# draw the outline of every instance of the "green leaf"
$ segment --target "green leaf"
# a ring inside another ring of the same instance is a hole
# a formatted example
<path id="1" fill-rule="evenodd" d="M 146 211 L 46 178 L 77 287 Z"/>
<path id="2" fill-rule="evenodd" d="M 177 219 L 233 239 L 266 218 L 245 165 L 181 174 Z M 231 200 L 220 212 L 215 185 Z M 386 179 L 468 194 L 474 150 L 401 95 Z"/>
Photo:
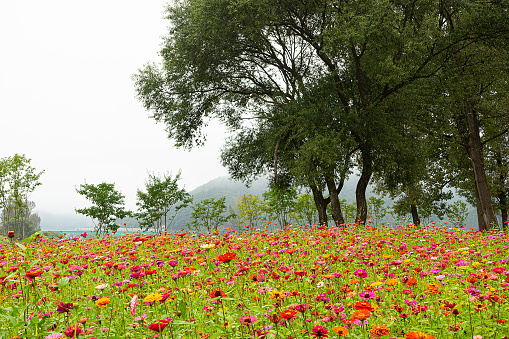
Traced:
<path id="1" fill-rule="evenodd" d="M 197 325 L 194 323 L 180 320 L 176 320 L 172 322 L 174 323 L 172 324 L 179 325 L 189 325 L 193 326 Z"/>
<path id="2" fill-rule="evenodd" d="M 58 287 L 60 288 L 64 287 L 68 285 L 70 281 L 68 277 L 64 277 L 59 280 Z"/>
<path id="3" fill-rule="evenodd" d="M 19 243 L 16 243 L 16 244 L 22 251 L 26 251 L 26 247 L 23 245 Z M 20 254 L 24 255 L 23 253 Z"/>
<path id="4" fill-rule="evenodd" d="M 179 306 L 179 308 L 181 315 L 180 317 L 184 319 L 188 318 L 187 317 L 187 312 L 186 303 L 184 301 L 180 301 Z"/>

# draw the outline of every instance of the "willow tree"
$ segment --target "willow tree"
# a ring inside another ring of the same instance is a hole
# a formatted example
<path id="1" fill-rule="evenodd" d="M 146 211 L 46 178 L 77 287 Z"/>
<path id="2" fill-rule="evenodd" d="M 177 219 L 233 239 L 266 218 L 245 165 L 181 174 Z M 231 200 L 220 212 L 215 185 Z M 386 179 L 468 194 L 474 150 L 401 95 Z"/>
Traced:
<path id="1" fill-rule="evenodd" d="M 190 148 L 205 141 L 202 131 L 209 119 L 219 119 L 234 130 L 241 130 L 252 121 L 270 119 L 271 106 L 283 107 L 299 101 L 310 86 L 322 79 L 331 79 L 333 85 L 331 91 L 337 99 L 341 114 L 330 120 L 328 125 L 344 124 L 359 150 L 356 164 L 361 174 L 356 190 L 357 219 L 365 223 L 367 214 L 366 190 L 373 173 L 382 166 L 380 154 L 390 140 L 391 125 L 412 118 L 395 114 L 384 105 L 385 101 L 399 91 L 437 74 L 448 62 L 453 54 L 462 52 L 469 43 L 484 39 L 486 35 L 478 35 L 467 32 L 452 35 L 442 24 L 444 1 L 409 1 L 373 0 L 364 1 L 295 0 L 192 0 L 174 3 L 168 7 L 168 15 L 171 25 L 161 53 L 163 60 L 161 65 L 149 64 L 135 75 L 137 94 L 154 119 L 165 123 L 169 136 L 174 139 L 177 146 Z M 472 4 L 468 9 L 476 10 L 476 2 L 459 1 Z M 459 11 L 464 15 L 469 11 Z"/>

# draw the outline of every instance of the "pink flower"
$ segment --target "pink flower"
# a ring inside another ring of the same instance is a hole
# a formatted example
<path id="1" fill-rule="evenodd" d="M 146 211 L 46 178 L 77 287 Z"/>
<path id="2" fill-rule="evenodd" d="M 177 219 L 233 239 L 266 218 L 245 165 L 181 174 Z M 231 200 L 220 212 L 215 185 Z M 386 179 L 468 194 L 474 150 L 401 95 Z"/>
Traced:
<path id="1" fill-rule="evenodd" d="M 375 297 L 375 295 L 372 291 L 366 290 L 361 292 L 357 295 L 361 298 L 365 300 L 367 300 L 371 299 Z"/>
<path id="2" fill-rule="evenodd" d="M 134 295 L 129 303 L 130 311 L 131 316 L 134 316 L 136 312 L 136 308 L 138 300 L 138 295 Z"/>
<path id="3" fill-rule="evenodd" d="M 239 318 L 239 322 L 243 325 L 250 325 L 254 324 L 257 320 L 257 317 L 254 315 L 246 315 Z"/>

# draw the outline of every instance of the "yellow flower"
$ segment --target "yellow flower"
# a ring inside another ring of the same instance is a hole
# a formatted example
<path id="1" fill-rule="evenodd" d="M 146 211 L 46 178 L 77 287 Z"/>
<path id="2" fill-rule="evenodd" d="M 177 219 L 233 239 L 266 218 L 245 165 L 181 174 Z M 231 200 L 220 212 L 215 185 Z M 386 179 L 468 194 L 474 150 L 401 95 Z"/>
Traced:
<path id="1" fill-rule="evenodd" d="M 480 263 L 476 261 L 474 262 L 472 262 L 472 266 L 475 268 L 478 268 L 480 265 Z"/>
<path id="2" fill-rule="evenodd" d="M 163 295 L 159 293 L 154 293 L 149 295 L 144 298 L 144 302 L 149 302 L 160 301 L 163 297 Z"/>
<path id="3" fill-rule="evenodd" d="M 206 249 L 210 249 L 215 247 L 215 244 L 203 244 L 199 246 L 201 247 L 199 248 Z"/>
<path id="4" fill-rule="evenodd" d="M 377 287 L 382 285 L 384 283 L 380 282 L 375 282 L 369 285 L 372 287 Z"/>
<path id="5" fill-rule="evenodd" d="M 281 299 L 283 298 L 283 294 L 282 291 L 272 290 L 274 291 L 269 292 L 269 298 L 274 299 Z"/>

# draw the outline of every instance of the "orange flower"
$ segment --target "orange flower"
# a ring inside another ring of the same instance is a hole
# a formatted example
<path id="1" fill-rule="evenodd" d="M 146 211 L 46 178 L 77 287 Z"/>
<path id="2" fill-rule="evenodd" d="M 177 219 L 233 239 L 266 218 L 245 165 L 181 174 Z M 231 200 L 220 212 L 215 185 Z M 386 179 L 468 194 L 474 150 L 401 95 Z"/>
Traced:
<path id="1" fill-rule="evenodd" d="M 96 301 L 97 306 L 100 307 L 106 307 L 106 305 L 110 304 L 110 298 L 108 297 L 104 297 L 99 299 Z"/>
<path id="2" fill-rule="evenodd" d="M 332 328 L 332 330 L 339 336 L 346 336 L 349 332 L 346 328 L 339 326 Z"/>
<path id="3" fill-rule="evenodd" d="M 432 336 L 423 332 L 417 331 L 418 332 L 413 332 L 411 331 L 407 333 L 405 339 L 434 339 L 436 338 Z"/>
<path id="4" fill-rule="evenodd" d="M 370 334 L 373 336 L 386 336 L 390 334 L 390 330 L 384 325 L 374 325 L 370 331 Z"/>
<path id="5" fill-rule="evenodd" d="M 357 302 L 354 306 L 355 309 L 358 310 L 364 310 L 370 312 L 374 310 L 373 306 L 368 302 L 364 301 L 360 302 Z"/>
<path id="6" fill-rule="evenodd" d="M 414 286 L 417 285 L 417 281 L 418 283 L 417 279 L 413 278 L 410 278 L 406 283 L 406 285 L 410 286 Z"/>
<path id="7" fill-rule="evenodd" d="M 352 318 L 355 319 L 362 321 L 363 321 L 368 318 L 372 315 L 369 311 L 365 310 L 358 310 L 353 313 Z"/>

